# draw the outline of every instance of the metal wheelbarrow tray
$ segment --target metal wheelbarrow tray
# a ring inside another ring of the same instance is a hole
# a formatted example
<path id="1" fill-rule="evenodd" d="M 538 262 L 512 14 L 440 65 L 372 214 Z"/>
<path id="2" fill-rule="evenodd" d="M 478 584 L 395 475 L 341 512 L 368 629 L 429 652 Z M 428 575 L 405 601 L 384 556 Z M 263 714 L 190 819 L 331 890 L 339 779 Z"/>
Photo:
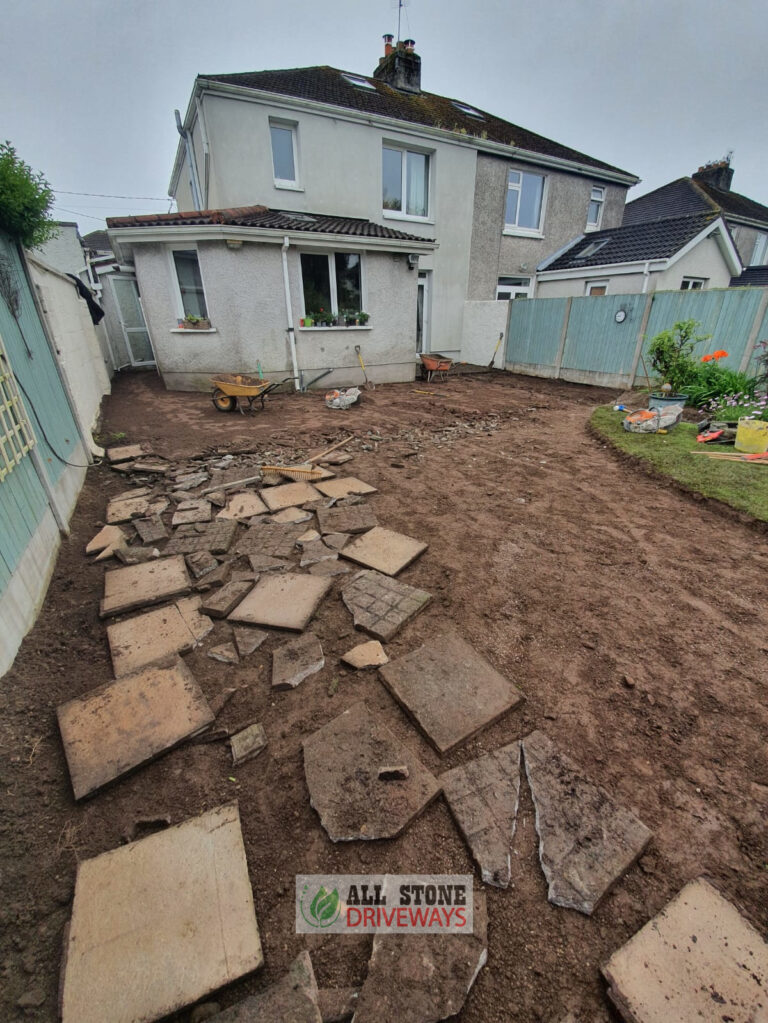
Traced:
<path id="1" fill-rule="evenodd" d="M 423 369 L 426 373 L 427 381 L 430 382 L 435 374 L 440 380 L 445 380 L 449 371 L 454 364 L 452 359 L 439 353 L 420 353 L 420 358 Z"/>
<path id="2" fill-rule="evenodd" d="M 270 381 L 244 374 L 219 374 L 213 380 L 212 402 L 217 410 L 224 412 L 230 412 L 238 408 L 243 415 L 246 411 L 245 404 L 249 413 L 254 411 L 253 405 L 255 401 L 260 400 L 261 408 L 264 408 L 266 396 L 292 377 L 287 377 L 279 381 Z"/>

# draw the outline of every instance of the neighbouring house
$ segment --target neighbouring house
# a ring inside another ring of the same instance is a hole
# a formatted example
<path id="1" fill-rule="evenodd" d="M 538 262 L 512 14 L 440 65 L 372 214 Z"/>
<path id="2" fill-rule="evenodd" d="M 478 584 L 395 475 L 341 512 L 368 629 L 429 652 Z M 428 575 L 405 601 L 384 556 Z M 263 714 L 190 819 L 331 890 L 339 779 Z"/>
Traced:
<path id="1" fill-rule="evenodd" d="M 697 213 L 714 213 L 722 216 L 728 226 L 744 267 L 768 265 L 768 207 L 730 190 L 734 173 L 728 157 L 701 167 L 691 177 L 683 177 L 627 203 L 624 211 L 623 224 L 627 226 Z"/>
<path id="2" fill-rule="evenodd" d="M 291 378 L 298 389 L 320 380 L 325 387 L 360 381 L 361 373 L 355 346 L 360 346 L 373 378 L 383 382 L 413 379 L 414 369 L 413 313 L 417 300 L 419 258 L 435 251 L 434 241 L 361 219 L 251 207 L 116 218 L 108 219 L 109 233 L 119 260 L 132 262 L 158 369 L 170 389 L 207 390 L 216 372 L 262 372 L 270 378 Z"/>
<path id="3" fill-rule="evenodd" d="M 186 221 L 136 222 L 131 229 L 131 255 L 138 256 L 137 277 L 157 362 L 169 386 L 192 386 L 217 369 L 251 369 L 256 358 L 273 373 L 292 372 L 285 357 L 288 317 L 272 248 L 243 223 L 243 251 L 226 250 L 227 231 L 220 228 L 218 247 L 198 242 L 197 229 L 213 234 L 215 212 L 259 205 L 285 219 L 297 215 L 363 225 L 352 250 L 345 231 L 330 230 L 322 242 L 316 232 L 298 229 L 295 218 L 289 229 L 289 273 L 300 368 L 350 367 L 347 338 L 332 331 L 301 333 L 307 291 L 314 286 L 340 315 L 338 284 L 333 283 L 336 252 L 359 252 L 363 271 L 360 286 L 363 309 L 370 314 L 370 335 L 361 335 L 374 379 L 412 379 L 418 351 L 442 351 L 459 358 L 477 332 L 488 333 L 482 361 L 489 359 L 507 306 L 494 300 L 533 294 L 535 265 L 579 233 L 620 226 L 627 189 L 639 180 L 635 175 L 518 126 L 460 100 L 428 93 L 421 88 L 421 60 L 411 39 L 396 44 L 386 35 L 384 55 L 370 77 L 325 66 L 198 76 L 184 117 L 176 120 L 181 138 L 169 189 Z M 179 279 L 200 273 L 215 333 L 190 345 L 188 333 L 175 333 L 175 315 L 180 312 Z M 170 234 L 183 228 L 197 256 L 185 264 L 171 255 L 181 241 Z M 111 220 L 110 237 L 127 261 L 126 226 Z M 272 267 L 264 282 L 236 268 Z M 413 257 L 411 262 L 390 259 L 399 252 Z M 396 332 L 399 339 L 395 354 L 388 337 Z M 209 220 L 196 224 L 193 215 L 202 211 Z M 494 303 L 494 309 L 480 313 L 480 303 Z M 330 378 L 343 383 L 345 371 Z"/>
<path id="4" fill-rule="evenodd" d="M 560 251 L 541 263 L 537 270 L 536 296 L 542 298 L 639 293 L 667 290 L 699 290 L 728 287 L 733 276 L 741 273 L 741 262 L 728 226 L 719 214 L 708 211 L 671 218 L 628 225 L 577 237 Z"/>
<path id="5" fill-rule="evenodd" d="M 63 222 L 59 221 L 57 235 L 42 246 L 32 251 L 32 255 L 42 260 L 48 265 L 61 272 L 79 275 L 83 270 L 85 263 L 83 240 L 79 233 L 78 225 L 74 222 Z"/>

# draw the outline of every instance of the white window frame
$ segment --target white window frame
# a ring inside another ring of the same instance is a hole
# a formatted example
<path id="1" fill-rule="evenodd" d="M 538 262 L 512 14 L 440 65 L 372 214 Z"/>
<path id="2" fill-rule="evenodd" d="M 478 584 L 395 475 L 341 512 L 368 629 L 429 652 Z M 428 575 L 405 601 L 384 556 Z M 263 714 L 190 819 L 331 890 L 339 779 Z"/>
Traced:
<path id="1" fill-rule="evenodd" d="M 510 277 L 514 279 L 515 275 L 501 275 L 497 280 L 496 294 L 495 295 L 496 300 L 507 300 L 511 301 L 520 297 L 530 298 L 532 294 L 532 278 L 528 277 L 521 277 L 517 275 L 518 279 L 528 279 L 528 285 L 510 284 L 502 284 L 501 281 L 504 277 Z M 501 294 L 502 293 L 510 292 L 509 298 L 503 298 Z"/>
<path id="2" fill-rule="evenodd" d="M 600 230 L 605 203 L 606 188 L 602 186 L 592 186 L 588 204 L 586 225 L 585 229 L 587 232 Z M 592 224 L 589 220 L 589 212 L 592 202 L 598 203 L 598 212 L 596 221 Z M 594 194 L 599 192 L 599 195 Z"/>
<path id="3" fill-rule="evenodd" d="M 299 275 L 301 283 L 300 293 L 301 299 L 301 317 L 306 318 L 308 314 L 305 305 L 303 275 L 301 260 L 302 255 L 325 255 L 329 262 L 329 276 L 331 295 L 331 313 L 335 316 L 339 316 L 337 286 L 335 267 L 335 254 L 357 254 L 360 258 L 360 283 L 361 305 L 360 312 L 366 311 L 366 287 L 365 254 L 362 250 L 346 249 L 321 250 L 313 249 L 299 249 Z M 313 327 L 303 329 L 336 329 L 332 327 L 328 328 Z"/>
<path id="4" fill-rule="evenodd" d="M 274 188 L 283 190 L 304 191 L 300 183 L 299 162 L 298 127 L 298 122 L 269 117 L 270 141 L 270 156 L 272 163 Z M 293 153 L 294 179 L 282 179 L 274 176 L 274 152 L 272 146 L 272 127 L 292 132 L 291 134 Z"/>
<path id="5" fill-rule="evenodd" d="M 543 226 L 545 221 L 549 181 L 549 176 L 538 172 L 517 167 L 509 167 L 507 175 L 507 185 L 504 196 L 504 235 L 544 238 L 544 231 Z M 509 191 L 514 190 L 519 192 L 517 211 L 518 219 L 520 208 L 520 196 L 522 192 L 523 183 L 522 176 L 537 176 L 543 180 L 540 214 L 538 228 L 528 228 L 506 222 L 507 196 Z M 522 175 L 519 184 L 511 183 L 508 175 L 512 172 Z"/>
<path id="6" fill-rule="evenodd" d="M 433 212 L 433 202 L 434 190 L 433 183 L 435 150 L 405 144 L 382 139 L 381 186 L 382 218 L 424 223 L 434 223 Z M 409 152 L 427 157 L 427 214 L 423 216 L 409 214 L 404 210 L 392 210 L 383 207 L 383 149 L 398 150 L 401 154 L 401 192 L 403 205 L 407 205 L 407 160 L 402 157 Z"/>
<path id="7" fill-rule="evenodd" d="M 172 282 L 174 300 L 177 314 L 176 319 L 183 320 L 186 316 L 173 253 L 177 251 L 190 251 L 194 250 L 197 256 L 198 264 L 205 302 L 207 317 L 210 321 L 211 311 L 197 244 L 191 241 L 190 243 L 170 245 L 167 250 Z"/>
<path id="8" fill-rule="evenodd" d="M 605 290 L 604 294 L 608 295 L 608 288 L 610 283 L 610 279 L 595 279 L 587 280 L 585 284 L 585 296 L 591 296 L 593 288 L 604 288 Z M 603 296 L 595 296 L 599 298 Z"/>
<path id="9" fill-rule="evenodd" d="M 749 266 L 761 266 L 768 263 L 768 234 L 759 232 L 756 237 Z"/>
<path id="10" fill-rule="evenodd" d="M 706 290 L 706 286 L 708 282 L 708 278 L 703 278 L 684 276 L 681 281 L 680 290 L 688 290 L 692 291 L 697 290 Z"/>

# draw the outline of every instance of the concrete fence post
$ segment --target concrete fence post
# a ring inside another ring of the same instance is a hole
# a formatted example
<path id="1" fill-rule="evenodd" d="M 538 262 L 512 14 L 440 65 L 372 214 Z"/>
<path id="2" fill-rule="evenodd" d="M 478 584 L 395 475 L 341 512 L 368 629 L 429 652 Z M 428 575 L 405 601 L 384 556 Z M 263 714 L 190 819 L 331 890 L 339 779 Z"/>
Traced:
<path id="1" fill-rule="evenodd" d="M 630 388 L 634 387 L 639 363 L 641 358 L 645 334 L 647 327 L 654 298 L 653 293 L 648 293 L 637 337 L 629 383 Z"/>
<path id="2" fill-rule="evenodd" d="M 569 323 L 570 319 L 573 297 L 569 296 L 567 299 L 562 328 L 559 346 L 554 365 L 554 378 L 559 380 L 567 337 Z"/>

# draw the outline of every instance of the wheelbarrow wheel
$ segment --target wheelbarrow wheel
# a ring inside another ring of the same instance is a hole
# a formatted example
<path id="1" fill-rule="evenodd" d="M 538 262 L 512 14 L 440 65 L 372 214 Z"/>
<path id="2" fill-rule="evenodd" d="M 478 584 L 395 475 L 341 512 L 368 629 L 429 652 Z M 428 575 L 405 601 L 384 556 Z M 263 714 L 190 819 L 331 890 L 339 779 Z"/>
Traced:
<path id="1" fill-rule="evenodd" d="M 237 405 L 237 397 L 229 395 L 217 387 L 213 392 L 212 397 L 212 401 L 215 408 L 222 412 L 230 412 L 234 411 Z"/>

